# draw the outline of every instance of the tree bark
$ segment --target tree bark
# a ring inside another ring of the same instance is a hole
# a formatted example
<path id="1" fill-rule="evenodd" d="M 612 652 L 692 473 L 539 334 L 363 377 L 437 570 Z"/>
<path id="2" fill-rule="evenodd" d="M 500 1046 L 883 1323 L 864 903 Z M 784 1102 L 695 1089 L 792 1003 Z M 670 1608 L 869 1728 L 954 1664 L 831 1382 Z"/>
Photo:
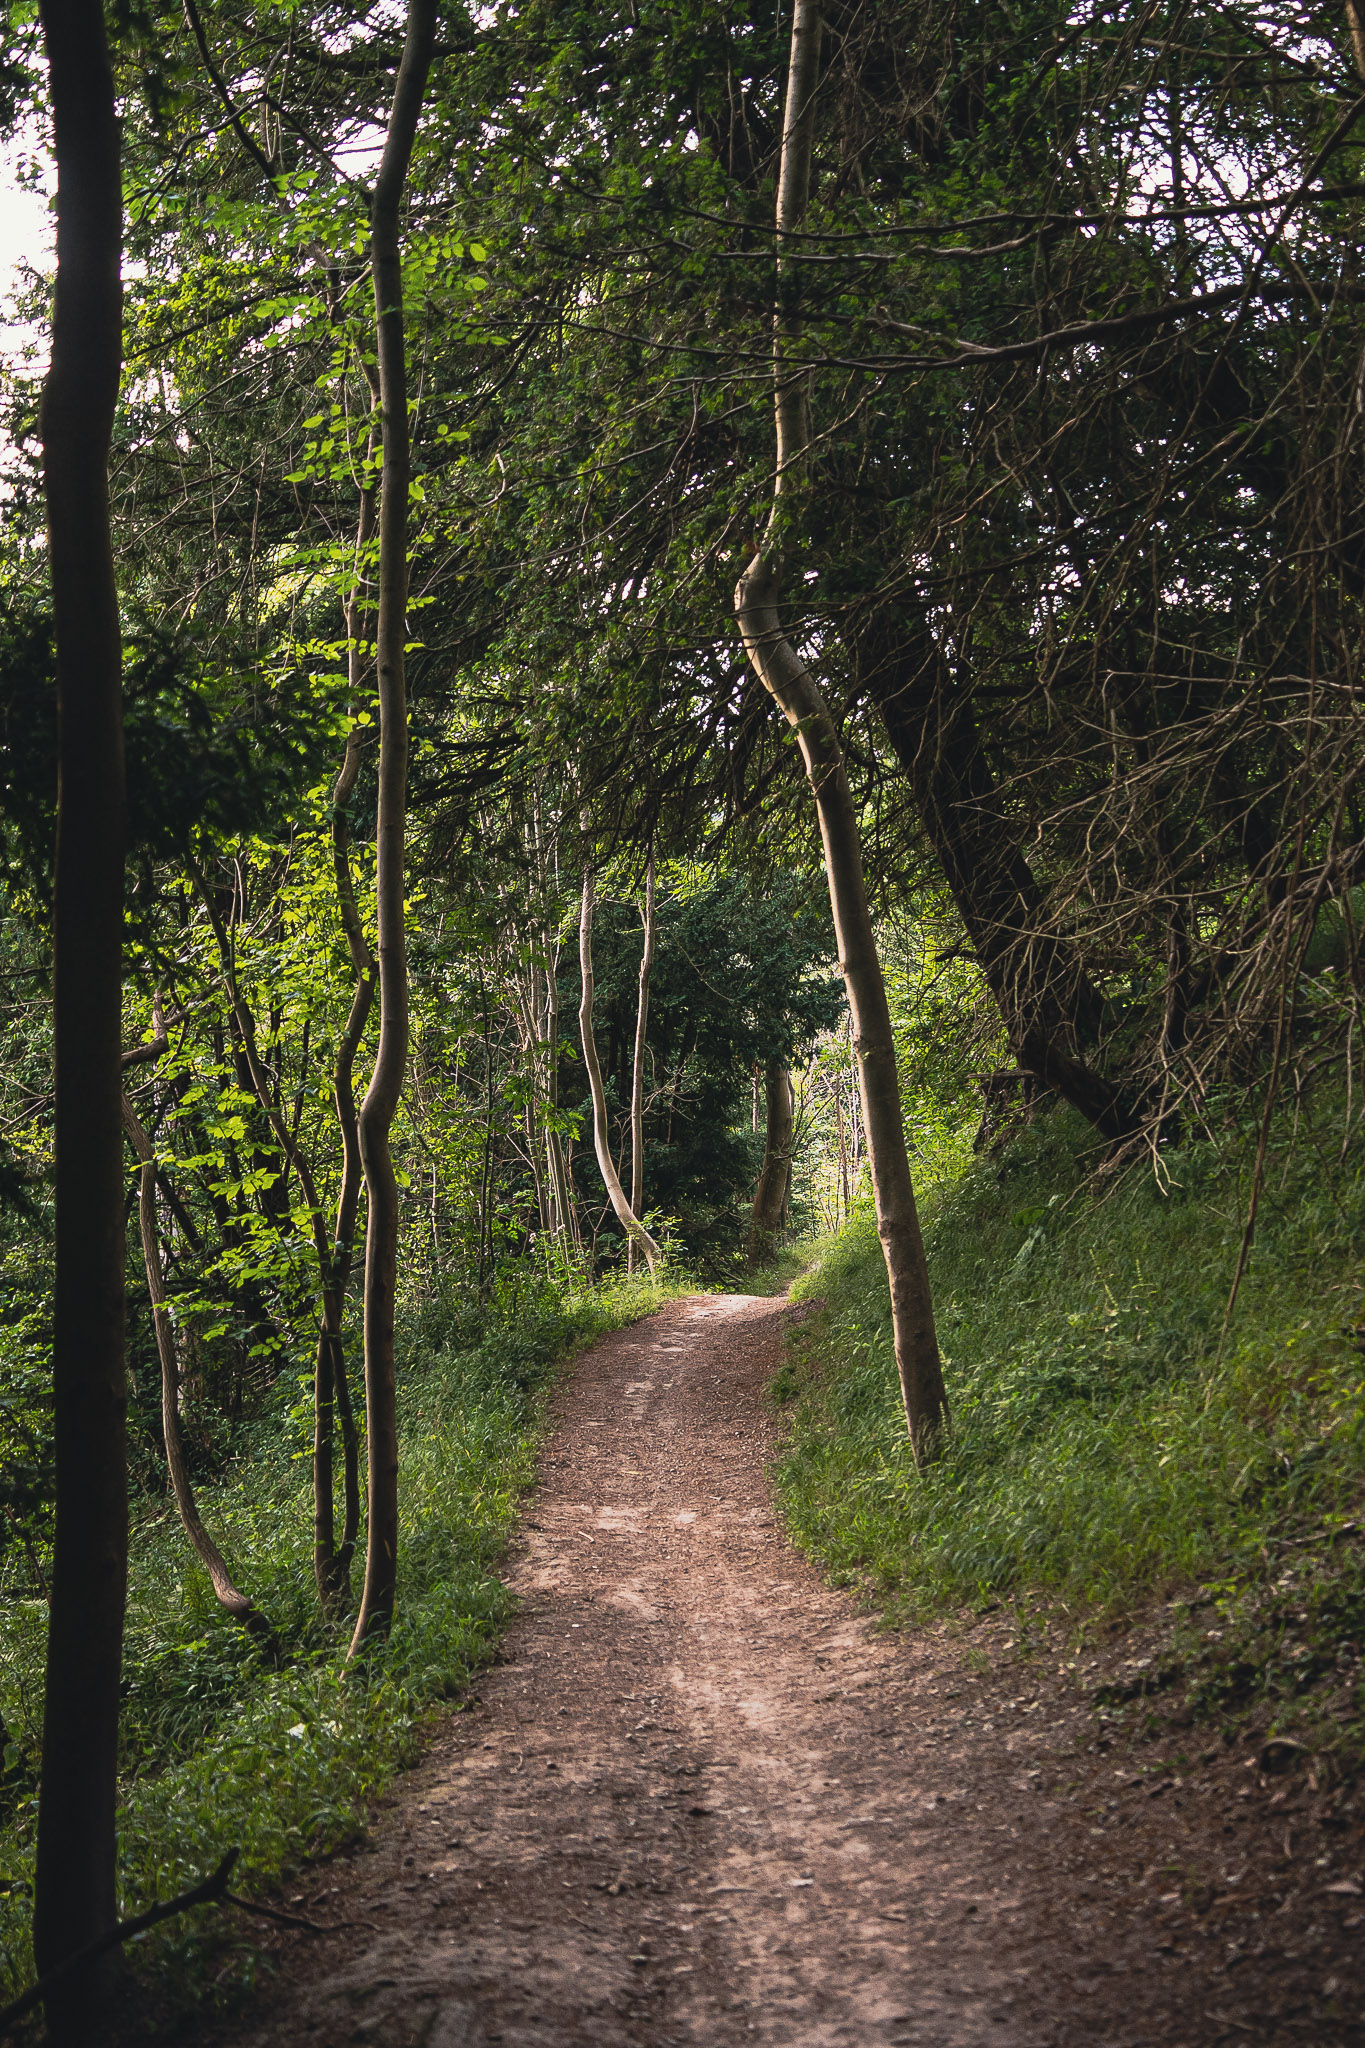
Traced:
<path id="1" fill-rule="evenodd" d="M 852 641 L 861 682 L 881 715 L 892 748 L 910 783 L 924 829 L 932 844 L 1019 1064 L 1072 1104 L 1105 1136 L 1116 1141 L 1131 1135 L 1139 1120 L 1119 1089 L 1081 1057 L 1081 1046 L 1098 1033 L 1101 1003 L 1075 947 L 1068 939 L 1047 931 L 1041 890 L 999 807 L 998 794 L 966 696 L 953 690 L 936 649 L 883 651 L 865 635 Z"/>
<path id="2" fill-rule="evenodd" d="M 843 1215 L 846 1223 L 851 1213 L 851 1197 L 848 1144 L 843 1107 L 843 1084 L 842 1073 L 836 1068 L 834 1078 L 839 1168 L 839 1190 L 836 1194 L 836 1223 L 838 1219 L 839 1194 L 842 1193 Z"/>
<path id="3" fill-rule="evenodd" d="M 790 507 L 800 491 L 809 435 L 808 374 L 790 358 L 790 324 L 784 297 L 794 281 L 786 246 L 804 216 L 809 189 L 821 25 L 817 0 L 795 0 L 776 211 L 779 303 L 774 315 L 774 388 L 776 463 L 773 498 L 764 538 L 736 587 L 735 606 L 744 645 L 757 674 L 795 730 L 817 807 L 835 930 L 854 1033 L 879 1232 L 890 1285 L 895 1352 L 910 1437 L 917 1460 L 928 1456 L 945 1416 L 945 1397 L 925 1258 L 908 1161 L 890 1014 L 865 886 L 858 824 L 838 733 L 822 693 L 784 630 L 779 608 L 782 538 Z"/>
<path id="4" fill-rule="evenodd" d="M 545 1134 L 547 1168 L 555 1228 L 567 1257 L 571 1246 L 581 1251 L 581 1240 L 564 1147 L 558 1125 L 559 1097 L 559 1037 L 558 972 L 561 944 L 558 929 L 558 830 L 547 842 L 539 793 L 534 806 L 534 839 L 545 952 L 544 972 L 546 985 L 544 1018 L 546 1127 Z M 549 906 L 552 900 L 557 910 L 552 921 Z"/>
<path id="5" fill-rule="evenodd" d="M 167 1302 L 155 1208 L 157 1175 L 152 1143 L 126 1094 L 122 1102 L 123 1125 L 139 1161 L 139 1220 L 148 1292 L 151 1305 L 161 1371 L 163 1436 L 174 1498 L 190 1543 L 208 1573 L 218 1602 L 231 1616 L 268 1645 L 275 1646 L 274 1631 L 252 1601 L 236 1587 L 220 1551 L 200 1518 L 184 1454 L 180 1425 L 180 1368 L 175 1333 Z"/>
<path id="6" fill-rule="evenodd" d="M 639 975 L 637 1013 L 632 1072 L 631 1118 L 632 1163 L 630 1205 L 633 1214 L 638 1217 L 642 1211 L 644 1186 L 644 1150 L 643 1127 L 644 1075 L 650 980 L 655 948 L 655 868 L 652 849 L 648 857 L 643 915 L 644 939 Z M 631 1238 L 628 1253 L 629 1271 L 636 1270 L 637 1241 Z"/>
<path id="7" fill-rule="evenodd" d="M 34 1939 L 38 1970 L 44 1977 L 116 1926 L 115 1819 L 119 1693 L 127 1561 L 125 1305 L 121 1051 L 122 933 L 126 823 L 119 612 L 109 520 L 108 457 L 121 368 L 121 163 L 113 79 L 100 0 L 43 0 L 41 18 L 47 57 L 57 171 L 57 261 L 50 367 L 44 388 L 41 425 L 57 662 L 59 767 L 54 908 L 55 1175 L 54 1402 L 56 1501 L 36 1870 Z M 100 2038 L 112 1959 L 107 1954 L 66 1971 L 46 1999 L 49 2034 L 57 2048 L 83 2048 Z"/>
<path id="8" fill-rule="evenodd" d="M 434 49 L 437 0 L 409 0 L 405 40 L 370 214 L 382 436 L 376 652 L 380 722 L 376 903 L 381 1043 L 357 1121 L 367 1200 L 364 1336 L 369 1473 L 365 1585 L 350 1654 L 354 1657 L 369 1637 L 387 1632 L 394 1614 L 398 1535 L 398 1461 L 394 1357 L 394 1328 L 399 1226 L 399 1193 L 389 1139 L 406 1069 L 409 1035 L 404 865 L 408 748 L 405 663 L 410 456 L 399 211 Z"/>
<path id="9" fill-rule="evenodd" d="M 627 1199 L 611 1155 L 605 1092 L 593 1029 L 594 980 L 592 954 L 592 930 L 594 899 L 594 879 L 591 867 L 585 865 L 580 922 L 580 962 L 582 991 L 579 1018 L 583 1054 L 589 1080 L 593 1113 L 593 1131 L 596 1156 L 611 1205 L 628 1241 L 637 1245 L 647 1261 L 651 1274 L 657 1273 L 662 1257 L 658 1244 L 639 1221 Z"/>
<path id="10" fill-rule="evenodd" d="M 1360 77 L 1365 80 L 1365 21 L 1362 17 L 1361 9 L 1356 0 L 1346 0 L 1346 11 L 1355 65 Z"/>
<path id="11" fill-rule="evenodd" d="M 371 1012 L 376 986 L 376 966 L 359 913 L 350 858 L 350 827 L 346 809 L 358 777 L 364 746 L 361 727 L 352 726 L 332 797 L 332 854 L 338 906 L 355 982 L 350 1009 L 333 1064 L 333 1100 L 344 1151 L 333 1243 L 323 1278 L 322 1314 L 315 1365 L 314 1497 L 314 1569 L 319 1601 L 328 1612 L 343 1611 L 349 1601 L 351 1567 L 360 1521 L 359 1444 L 344 1356 L 343 1327 L 363 1173 L 354 1092 L 354 1062 Z M 358 701 L 362 667 L 360 583 L 364 555 L 375 530 L 375 495 L 372 488 L 363 489 L 356 538 L 356 584 L 345 605 L 351 706 Z M 339 1547 L 335 1533 L 333 1420 L 339 1421 L 343 1456 L 343 1530 Z"/>
<path id="12" fill-rule="evenodd" d="M 557 1228 L 564 1241 L 566 1252 L 571 1244 L 582 1250 L 575 1208 L 560 1132 L 552 1120 L 546 1131 L 547 1158 L 557 1216 Z M 546 1012 L 547 1071 L 546 1100 L 551 1119 L 557 1119 L 559 1107 L 559 1044 L 558 973 L 559 944 L 557 940 L 547 951 L 546 979 L 547 983 Z"/>
<path id="13" fill-rule="evenodd" d="M 766 1109 L 765 1155 L 753 1202 L 748 1250 L 749 1262 L 755 1268 L 769 1262 L 775 1254 L 789 1182 L 794 1127 L 793 1094 L 790 1076 L 784 1061 L 772 1058 L 765 1066 Z"/>

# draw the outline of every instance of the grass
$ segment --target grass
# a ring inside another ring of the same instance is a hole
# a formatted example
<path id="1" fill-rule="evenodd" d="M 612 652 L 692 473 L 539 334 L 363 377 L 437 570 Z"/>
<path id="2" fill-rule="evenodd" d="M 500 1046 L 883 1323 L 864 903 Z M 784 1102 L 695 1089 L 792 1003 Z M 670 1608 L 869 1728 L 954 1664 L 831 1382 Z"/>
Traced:
<path id="1" fill-rule="evenodd" d="M 771 1262 L 759 1268 L 745 1270 L 735 1281 L 735 1291 L 762 1297 L 773 1297 L 786 1292 L 810 1267 L 819 1254 L 822 1240 L 812 1237 L 799 1237 L 781 1246 Z"/>
<path id="2" fill-rule="evenodd" d="M 274 1408 L 225 1476 L 200 1491 L 200 1506 L 240 1579 L 275 1626 L 286 1655 L 278 1668 L 222 1613 L 166 1499 L 138 1502 L 132 1531 L 123 1715 L 119 1871 L 123 1915 L 196 1882 L 234 1845 L 241 1853 L 234 1887 L 256 1892 L 363 1835 L 368 1807 L 417 1752 L 434 1709 L 459 1694 L 490 1659 L 512 1603 L 495 1574 L 523 1493 L 532 1480 L 545 1395 L 564 1359 L 603 1332 L 634 1320 L 689 1285 L 621 1281 L 571 1295 L 536 1289 L 484 1311 L 441 1297 L 408 1309 L 400 1335 L 401 1530 L 399 1616 L 389 1641 L 356 1672 L 343 1667 L 348 1631 L 321 1622 L 312 1593 L 310 1466 L 300 1383 L 278 1382 Z M 231 1994 L 251 1981 L 255 1953 L 215 1908 L 170 1923 L 138 1949 L 139 1973 L 177 1997 Z M 33 1973 L 29 1927 L 36 1786 L 25 1786 L 11 1800 L 0 1858 L 0 2000 L 13 1995 Z M 35 1603 L 7 1611 L 0 1625 L 0 1705 L 7 1728 L 33 1752 L 40 1723 L 46 1613 Z"/>
<path id="3" fill-rule="evenodd" d="M 943 1456 L 921 1475 L 909 1457 L 893 1365 L 887 1286 L 871 1215 L 857 1215 L 792 1291 L 825 1302 L 801 1331 L 773 1390 L 791 1418 L 778 1482 L 795 1539 L 839 1582 L 861 1584 L 893 1619 L 907 1621 L 1004 1600 L 1037 1604 L 1074 1627 L 1121 1620 L 1162 1597 L 1183 1596 L 1186 1611 L 1218 1609 L 1220 1650 L 1203 1680 L 1211 1698 L 1234 1667 L 1244 1694 L 1351 1665 L 1365 1609 L 1365 1578 L 1355 1523 L 1365 1491 L 1365 1415 L 1359 1342 L 1361 1249 L 1365 1247 L 1365 1157 L 1340 1157 L 1340 1129 L 1326 1109 L 1277 1133 L 1251 1263 L 1225 1337 L 1224 1310 L 1245 1214 L 1250 1166 L 1245 1142 L 1196 1143 L 1120 1174 L 1085 1178 L 1090 1137 L 1067 1112 L 1041 1118 L 1001 1154 L 978 1157 L 928 1196 L 924 1220 L 953 1420 Z"/>

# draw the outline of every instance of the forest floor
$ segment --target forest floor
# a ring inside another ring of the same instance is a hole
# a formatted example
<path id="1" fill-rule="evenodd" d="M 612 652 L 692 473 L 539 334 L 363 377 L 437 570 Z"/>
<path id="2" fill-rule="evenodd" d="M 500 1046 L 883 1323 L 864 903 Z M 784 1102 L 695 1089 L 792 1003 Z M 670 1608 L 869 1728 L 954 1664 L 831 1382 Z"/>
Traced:
<path id="1" fill-rule="evenodd" d="M 1055 1643 L 1023 1648 L 1008 1614 L 895 1634 L 821 1579 L 783 1538 L 766 1477 L 780 1425 L 766 1396 L 795 1309 L 778 1298 L 687 1299 L 597 1343 L 566 1378 L 510 1572 L 523 1608 L 467 1710 L 452 1715 L 377 1818 L 364 1850 L 315 1868 L 278 1903 L 333 1930 L 279 1935 L 268 1948 L 258 2001 L 221 2033 L 191 2022 L 174 2037 L 257 2048 L 370 2041 L 380 2048 L 540 2047 L 723 2048 L 744 2044 L 1139 2048 L 1310 2041 L 1318 2048 L 1365 2041 L 1360 1829 L 1311 1778 L 1196 1729 L 1173 1764 L 1170 1735 L 1098 1736 L 1094 1691 L 1142 1668 L 1131 1632 L 1082 1683 Z"/>

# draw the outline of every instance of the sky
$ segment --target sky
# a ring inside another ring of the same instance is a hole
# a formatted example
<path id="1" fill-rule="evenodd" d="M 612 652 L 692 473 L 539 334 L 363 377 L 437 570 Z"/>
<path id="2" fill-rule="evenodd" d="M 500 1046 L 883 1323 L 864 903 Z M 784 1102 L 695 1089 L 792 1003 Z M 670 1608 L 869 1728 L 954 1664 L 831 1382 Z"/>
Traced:
<path id="1" fill-rule="evenodd" d="M 40 270 L 50 269 L 53 259 L 53 224 L 45 197 L 20 188 L 17 176 L 17 160 L 21 150 L 26 157 L 31 151 L 24 146 L 0 146 L 0 371 L 32 335 L 32 330 L 16 324 L 8 316 L 9 304 L 18 279 L 19 265 L 25 261 Z"/>

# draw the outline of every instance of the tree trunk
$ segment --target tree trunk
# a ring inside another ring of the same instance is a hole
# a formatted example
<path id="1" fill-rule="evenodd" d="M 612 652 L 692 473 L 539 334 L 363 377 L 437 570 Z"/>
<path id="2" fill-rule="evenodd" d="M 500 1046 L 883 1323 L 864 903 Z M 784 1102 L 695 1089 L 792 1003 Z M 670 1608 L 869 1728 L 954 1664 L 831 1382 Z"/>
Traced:
<path id="1" fill-rule="evenodd" d="M 627 1199 L 611 1155 L 605 1091 L 593 1031 L 594 982 L 592 956 L 592 929 L 595 883 L 590 865 L 584 871 L 580 929 L 580 961 L 582 988 L 579 1017 L 583 1056 L 589 1079 L 593 1112 L 593 1133 L 597 1159 L 611 1205 L 629 1242 L 636 1243 L 647 1261 L 651 1274 L 656 1274 L 662 1261 L 659 1246 L 637 1218 Z"/>
<path id="2" fill-rule="evenodd" d="M 772 504 L 763 542 L 738 583 L 734 603 L 746 651 L 760 678 L 795 730 L 816 802 L 838 948 L 853 1025 L 879 1232 L 890 1284 L 895 1352 L 911 1441 L 917 1458 L 927 1457 L 945 1414 L 945 1398 L 924 1252 L 909 1169 L 890 1014 L 865 887 L 857 819 L 837 731 L 823 695 L 786 634 L 778 611 L 781 576 L 780 544 L 791 501 L 798 494 L 809 437 L 807 372 L 789 361 L 788 316 L 780 305 L 774 316 L 774 374 L 776 466 Z M 816 0 L 795 0 L 776 213 L 779 292 L 792 283 L 786 238 L 801 225 L 809 188 L 821 22 Z"/>
<path id="3" fill-rule="evenodd" d="M 58 680 L 59 762 L 54 910 L 55 1171 L 54 1404 L 56 1500 L 36 1869 L 34 1945 L 41 1976 L 116 1925 L 115 1816 L 120 1672 L 127 1566 L 125 1303 L 121 1049 L 122 935 L 126 820 L 119 613 L 109 521 L 108 456 L 121 367 L 121 164 L 113 80 L 99 0 L 44 0 L 41 8 L 58 170 L 56 275 L 51 354 L 41 420 Z M 49 2036 L 58 2048 L 84 2048 L 102 2038 L 110 1956 L 65 1973 L 46 2001 Z"/>
<path id="4" fill-rule="evenodd" d="M 1356 0 L 1346 0 L 1346 10 L 1354 60 L 1358 73 L 1365 80 L 1365 21 L 1362 17 L 1362 11 Z"/>
<path id="5" fill-rule="evenodd" d="M 410 455 L 399 212 L 435 42 L 436 0 L 409 0 L 405 40 L 372 204 L 371 227 L 382 430 L 377 632 L 376 636 L 380 731 L 376 896 L 380 1015 L 380 1046 L 357 1124 L 368 1201 L 364 1311 L 364 1335 L 369 1473 L 365 1586 L 350 1655 L 371 1636 L 388 1632 L 395 1604 L 398 1525 L 398 1463 L 394 1355 L 394 1329 L 400 1196 L 389 1143 L 406 1067 L 409 1034 L 404 863 L 408 746 L 405 663 Z"/>
<path id="6" fill-rule="evenodd" d="M 284 1159 L 296 1175 L 309 1214 L 319 1272 L 321 1313 L 315 1375 L 314 1507 L 314 1565 L 321 1603 L 331 1612 L 344 1604 L 359 1518 L 358 1439 L 345 1369 L 342 1329 L 360 1182 L 351 1073 L 355 1054 L 375 989 L 373 967 L 361 972 L 334 1069 L 334 1091 L 343 1139 L 343 1176 L 334 1242 L 329 1242 L 312 1169 L 281 1108 L 258 1049 L 254 1018 L 236 977 L 231 940 L 209 882 L 192 859 L 187 864 L 202 897 L 218 947 L 236 1033 L 242 1084 L 253 1093 Z M 331 1453 L 331 1405 L 334 1399 L 343 1439 L 345 1500 L 343 1541 L 335 1548 Z M 369 959 L 352 892 L 350 902 L 356 944 Z M 326 1452 L 319 1472 L 318 1437 L 324 1429 Z M 349 749 L 337 787 L 341 789 L 351 757 Z M 342 891 L 343 922 L 352 936 Z"/>
<path id="7" fill-rule="evenodd" d="M 352 1002 L 333 1065 L 333 1097 L 343 1150 L 343 1168 L 330 1261 L 323 1277 L 322 1315 L 315 1366 L 314 1494 L 314 1572 L 320 1602 L 328 1612 L 344 1611 L 349 1602 L 351 1565 L 359 1529 L 359 1445 L 344 1357 L 344 1311 L 352 1263 L 362 1172 L 353 1079 L 355 1058 L 372 1008 L 376 984 L 376 966 L 359 913 L 350 858 L 350 827 L 346 806 L 354 790 L 365 744 L 361 728 L 352 726 L 332 797 L 332 854 L 339 911 L 355 980 Z M 345 605 L 350 695 L 353 710 L 358 700 L 362 666 L 360 640 L 363 618 L 359 594 L 364 554 L 374 532 L 375 492 L 363 490 L 356 539 L 356 585 Z M 343 1459 L 343 1531 L 339 1547 L 335 1537 L 333 1418 L 340 1422 Z"/>
<path id="8" fill-rule="evenodd" d="M 571 1243 L 581 1247 L 572 1190 L 561 1137 L 555 1121 L 550 1121 L 546 1134 L 547 1158 L 557 1214 L 557 1228 L 564 1240 L 566 1252 Z M 559 946 L 557 941 L 547 954 L 546 978 L 547 982 L 546 1016 L 547 1066 L 546 1099 L 551 1119 L 557 1120 L 559 1107 L 559 1020 L 557 979 Z"/>
<path id="9" fill-rule="evenodd" d="M 639 976 L 637 1014 L 632 1073 L 631 1118 L 632 1164 L 630 1206 L 637 1218 L 642 1212 L 644 1187 L 644 1151 L 643 1128 L 644 1074 L 650 979 L 655 948 L 655 869 L 652 849 L 647 862 L 645 899 L 643 915 L 644 937 Z M 629 1270 L 634 1272 L 637 1261 L 637 1246 L 633 1237 L 629 1246 Z"/>
<path id="10" fill-rule="evenodd" d="M 558 970 L 560 951 L 557 917 L 552 923 L 548 908 L 551 895 L 558 906 L 558 831 L 547 844 L 539 794 L 534 808 L 534 828 L 545 957 L 546 994 L 544 1020 L 544 1036 L 546 1063 L 545 1098 L 547 1109 L 545 1138 L 548 1179 L 555 1216 L 554 1226 L 562 1241 L 566 1257 L 572 1244 L 582 1250 L 576 1211 L 563 1141 L 558 1126 L 559 1096 L 559 1041 Z"/>
<path id="11" fill-rule="evenodd" d="M 221 1554 L 199 1515 L 185 1459 L 180 1429 L 180 1368 L 174 1328 L 167 1304 L 156 1217 L 156 1167 L 152 1143 L 126 1095 L 122 1103 L 123 1125 L 139 1161 L 139 1217 L 145 1269 L 161 1371 L 163 1437 L 175 1501 L 189 1541 L 208 1573 L 217 1600 L 231 1616 L 269 1646 L 275 1647 L 274 1631 L 252 1601 L 237 1588 Z"/>
<path id="12" fill-rule="evenodd" d="M 1080 1046 L 1098 1032 L 1101 1004 L 1073 943 L 1047 930 L 1042 895 L 1028 862 L 1000 810 L 997 791 L 966 696 L 952 689 L 937 651 L 882 653 L 865 636 L 852 642 L 861 680 L 880 713 L 889 741 L 911 785 L 916 805 L 1019 1063 L 1072 1104 L 1107 1138 L 1122 1139 L 1136 1129 L 1136 1117 L 1118 1089 L 1080 1056 Z"/>
<path id="13" fill-rule="evenodd" d="M 748 1250 L 750 1265 L 756 1268 L 770 1261 L 775 1254 L 789 1180 L 794 1126 L 792 1081 L 784 1062 L 773 1058 L 766 1063 L 766 1129 L 765 1156 L 753 1202 Z"/>

